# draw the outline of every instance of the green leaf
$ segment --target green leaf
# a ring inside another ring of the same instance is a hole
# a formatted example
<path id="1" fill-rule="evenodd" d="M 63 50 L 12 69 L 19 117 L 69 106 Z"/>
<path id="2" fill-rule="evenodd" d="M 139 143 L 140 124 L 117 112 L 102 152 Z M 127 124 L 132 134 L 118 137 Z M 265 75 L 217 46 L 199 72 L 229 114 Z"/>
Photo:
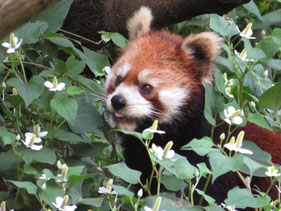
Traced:
<path id="1" fill-rule="evenodd" d="M 269 126 L 265 119 L 263 117 L 260 113 L 248 113 L 248 117 L 247 120 L 253 123 L 269 130 L 272 130 L 271 126 L 270 128 Z"/>
<path id="2" fill-rule="evenodd" d="M 196 138 L 191 141 L 187 144 L 182 147 L 181 149 L 184 150 L 191 150 L 195 151 L 198 155 L 203 156 L 204 156 L 210 152 L 218 150 L 211 147 L 215 146 L 214 145 L 212 139 L 209 137 L 204 137 L 201 139 L 196 139 Z"/>
<path id="3" fill-rule="evenodd" d="M 270 59 L 267 64 L 269 66 L 275 70 L 279 70 L 280 72 L 281 68 L 281 60 L 279 59 Z"/>
<path id="4" fill-rule="evenodd" d="M 68 179 L 67 183 L 68 187 L 68 189 L 71 189 L 73 186 L 79 182 L 89 178 L 92 178 L 96 175 L 94 174 L 87 174 L 85 175 L 71 175 Z"/>
<path id="5" fill-rule="evenodd" d="M 263 18 L 262 18 L 258 8 L 254 1 L 253 0 L 248 3 L 247 4 L 243 4 L 244 9 L 245 8 L 250 12 L 257 16 L 260 20 L 261 21 L 263 21 Z"/>
<path id="6" fill-rule="evenodd" d="M 44 200 L 46 203 L 54 209 L 55 209 L 54 205 L 51 203 L 56 201 L 56 197 L 59 196 L 63 197 L 64 195 L 61 189 L 61 188 L 55 180 L 50 180 L 46 182 L 46 189 L 40 191 L 38 195 L 39 195 L 40 199 Z"/>
<path id="7" fill-rule="evenodd" d="M 33 76 L 29 81 L 27 85 L 27 87 L 24 82 L 16 78 L 12 78 L 7 81 L 7 85 L 13 87 L 14 87 L 17 89 L 18 93 L 23 99 L 27 108 L 34 99 L 36 99 L 43 93 L 44 89 L 44 80 L 39 76 Z"/>
<path id="8" fill-rule="evenodd" d="M 273 87 L 267 90 L 260 96 L 259 101 L 259 105 L 264 108 L 270 109 L 276 112 L 277 111 L 281 109 L 281 81 L 277 83 L 273 86 Z"/>
<path id="9" fill-rule="evenodd" d="M 35 195 L 37 190 L 36 184 L 35 186 L 34 184 L 30 182 L 18 181 L 7 180 L 7 181 L 12 183 L 19 188 L 24 189 L 30 194 Z"/>
<path id="10" fill-rule="evenodd" d="M 127 43 L 127 39 L 122 35 L 118 33 L 114 32 L 109 32 L 101 31 L 97 33 L 102 34 L 102 39 L 104 42 L 108 42 L 111 39 L 116 46 L 117 44 L 117 46 L 122 48 L 126 47 Z"/>
<path id="11" fill-rule="evenodd" d="M 137 132 L 133 131 L 124 130 L 120 129 L 116 129 L 113 131 L 115 131 L 123 133 L 127 135 L 131 135 L 135 137 L 140 140 L 144 140 L 143 139 L 142 133 Z"/>
<path id="12" fill-rule="evenodd" d="M 219 176 L 220 176 L 230 171 L 237 171 L 241 166 L 243 162 L 243 156 L 242 156 L 239 154 L 237 154 L 232 157 L 227 157 L 220 152 L 219 151 L 215 151 L 208 154 L 211 167 L 213 170 L 212 184 Z"/>
<path id="13" fill-rule="evenodd" d="M 24 165 L 24 173 L 27 174 L 38 176 L 39 174 L 37 170 L 33 167 L 31 165 L 25 164 Z"/>
<path id="14" fill-rule="evenodd" d="M 97 142 L 93 142 L 95 143 L 86 144 L 88 143 L 79 144 L 75 144 L 71 146 L 71 147 L 74 152 L 76 156 L 83 157 L 93 157 L 93 158 L 98 156 L 101 155 L 104 149 L 104 148 L 108 146 L 108 144 Z"/>
<path id="15" fill-rule="evenodd" d="M 184 181 L 184 180 L 179 179 L 174 176 L 172 176 L 162 175 L 161 178 L 161 182 L 165 187 L 167 189 L 171 191 L 176 191 L 183 190 L 187 185 Z"/>
<path id="16" fill-rule="evenodd" d="M 6 152 L 1 152 L 0 155 L 0 161 L 1 159 L 0 166 L 0 172 L 6 173 L 7 172 L 12 171 L 14 172 L 17 168 L 17 158 L 13 150 L 12 149 Z"/>
<path id="17" fill-rule="evenodd" d="M 68 58 L 66 62 L 66 65 L 67 71 L 65 72 L 69 75 L 74 76 L 74 77 L 78 75 L 82 72 L 83 72 L 84 69 L 86 65 L 86 63 L 87 62 L 83 61 L 76 60 L 74 56 L 72 56 Z"/>
<path id="18" fill-rule="evenodd" d="M 84 198 L 86 199 L 82 199 L 78 204 L 83 204 L 92 206 L 97 207 L 101 207 L 102 204 L 104 200 L 104 198 Z"/>
<path id="19" fill-rule="evenodd" d="M 70 142 L 71 144 L 84 143 L 88 141 L 85 140 L 80 136 L 71 132 L 67 132 L 61 129 L 57 129 L 55 133 L 54 137 L 62 141 L 66 142 Z"/>
<path id="20" fill-rule="evenodd" d="M 206 164 L 207 163 L 201 163 L 197 164 L 197 166 L 199 169 L 200 176 L 204 176 L 209 174 L 213 174 L 212 173 L 208 168 Z"/>
<path id="21" fill-rule="evenodd" d="M 114 175 L 120 178 L 129 183 L 133 184 L 137 184 L 140 180 L 140 178 L 141 172 L 128 168 L 126 164 L 123 161 L 122 163 L 112 164 L 114 165 L 107 166 L 108 170 Z"/>
<path id="22" fill-rule="evenodd" d="M 254 197 L 250 190 L 246 189 L 241 189 L 238 187 L 236 187 L 234 188 L 228 192 L 227 196 L 228 196 L 226 200 L 225 199 L 226 206 L 234 205 L 237 208 L 241 208 L 243 209 L 247 207 L 256 208 L 261 208 L 270 203 L 270 198 L 269 196 L 263 197 Z"/>
<path id="23" fill-rule="evenodd" d="M 61 27 L 68 12 L 72 3 L 72 0 L 63 0 L 65 1 L 60 1 L 55 7 L 51 9 L 46 13 L 39 17 L 38 19 L 47 22 L 49 25 L 49 29 L 47 30 L 54 32 L 58 31 Z"/>
<path id="24" fill-rule="evenodd" d="M 97 53 L 85 47 L 81 47 L 83 48 L 84 55 L 86 56 L 86 63 L 90 69 L 95 75 L 96 76 L 100 76 L 104 75 L 104 72 L 101 70 L 106 66 L 110 66 L 108 59 L 105 55 Z"/>
<path id="25" fill-rule="evenodd" d="M 72 98 L 68 97 L 66 97 L 64 98 L 59 100 L 57 99 L 52 99 L 50 103 L 51 107 L 61 116 L 68 121 L 69 121 L 70 124 L 73 125 L 76 117 L 78 106 L 78 104 L 76 100 Z"/>
<path id="26" fill-rule="evenodd" d="M 132 199 L 134 197 L 134 193 L 126 189 L 125 187 L 117 185 L 112 185 L 114 192 L 115 190 L 118 194 L 119 195 L 123 195 L 127 196 Z"/>
<path id="27" fill-rule="evenodd" d="M 78 95 L 82 93 L 84 93 L 84 89 L 83 91 L 80 87 L 75 86 L 71 86 L 67 88 L 67 94 L 72 95 Z"/>
<path id="28" fill-rule="evenodd" d="M 238 31 L 236 27 L 236 25 L 232 20 L 232 23 L 231 23 L 227 20 L 226 20 L 224 16 L 220 16 L 215 14 L 211 14 L 210 17 L 210 28 L 215 31 L 222 35 L 224 37 L 229 36 L 227 37 L 231 37 L 234 35 L 238 34 Z"/>
<path id="29" fill-rule="evenodd" d="M 215 199 L 207 195 L 202 191 L 196 188 L 197 189 L 195 189 L 198 194 L 204 197 L 204 198 L 208 203 L 209 205 L 213 205 L 215 203 Z"/>
<path id="30" fill-rule="evenodd" d="M 205 84 L 205 100 L 204 115 L 208 122 L 214 126 L 216 125 L 216 121 L 215 119 L 216 115 L 224 109 L 224 100 L 222 96 L 216 92 L 207 84 Z"/>
<path id="31" fill-rule="evenodd" d="M 15 135 L 11 133 L 4 127 L 0 127 L 0 141 L 1 141 L 3 145 L 12 144 L 16 139 L 16 135 Z"/>
<path id="32" fill-rule="evenodd" d="M 220 70 L 216 69 L 215 74 L 215 82 L 216 86 L 221 93 L 224 93 L 226 87 L 224 83 L 224 80 L 222 74 Z"/>
<path id="33" fill-rule="evenodd" d="M 74 46 L 72 42 L 66 38 L 64 37 L 54 36 L 52 37 L 46 37 L 46 39 L 59 46 L 74 48 Z"/>
<path id="34" fill-rule="evenodd" d="M 51 164 L 51 165 L 55 163 L 57 158 L 55 149 L 45 148 L 44 148 L 39 151 L 34 151 L 30 149 L 25 149 L 22 151 L 21 152 L 21 156 L 23 160 L 24 160 L 26 164 L 32 164 L 30 163 L 35 162 L 44 163 Z"/>
<path id="35" fill-rule="evenodd" d="M 48 28 L 48 24 L 45 22 L 38 21 L 34 22 L 29 22 L 25 24 L 17 30 L 15 32 L 15 36 L 23 40 L 22 43 L 23 44 L 33 44 L 37 42 L 39 38 L 40 35 L 44 33 L 47 29 Z"/>

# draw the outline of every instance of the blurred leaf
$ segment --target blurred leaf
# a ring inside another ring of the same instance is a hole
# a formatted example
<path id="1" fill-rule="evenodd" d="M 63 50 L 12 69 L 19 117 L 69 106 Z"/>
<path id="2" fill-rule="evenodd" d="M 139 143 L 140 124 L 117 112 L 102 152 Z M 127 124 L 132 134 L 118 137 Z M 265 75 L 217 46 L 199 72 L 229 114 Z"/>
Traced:
<path id="1" fill-rule="evenodd" d="M 59 140 L 71 143 L 72 144 L 84 143 L 88 141 L 85 140 L 80 136 L 71 132 L 67 132 L 61 129 L 57 129 L 54 136 L 56 138 Z"/>
<path id="2" fill-rule="evenodd" d="M 69 121 L 70 124 L 73 125 L 75 120 L 78 108 L 78 104 L 76 100 L 72 98 L 68 97 L 66 97 L 64 98 L 59 100 L 57 99 L 52 99 L 50 102 L 51 107 L 61 116 L 68 121 Z"/>
<path id="3" fill-rule="evenodd" d="M 272 25 L 277 25 L 281 26 L 281 18 L 280 20 L 281 13 L 281 9 L 277 9 L 279 10 L 275 10 L 266 14 L 262 16 L 262 20 L 264 20 L 259 22 L 257 21 L 254 25 L 254 29 L 263 29 L 268 27 Z"/>
<path id="4" fill-rule="evenodd" d="M 184 180 L 179 179 L 174 176 L 172 176 L 162 175 L 161 178 L 161 182 L 165 187 L 167 189 L 171 191 L 177 191 L 185 189 L 187 187 L 187 183 L 184 182 Z"/>
<path id="5" fill-rule="evenodd" d="M 260 13 L 258 8 L 254 1 L 252 0 L 248 3 L 247 4 L 243 4 L 243 7 L 247 9 L 247 10 L 255 15 L 262 21 L 263 21 L 263 20 Z"/>
<path id="6" fill-rule="evenodd" d="M 0 127 L 0 139 L 3 145 L 12 144 L 16 139 L 16 135 L 15 135 L 11 133 L 4 127 Z"/>
<path id="7" fill-rule="evenodd" d="M 129 183 L 133 184 L 137 184 L 140 180 L 141 172 L 128 168 L 126 164 L 123 161 L 122 163 L 112 164 L 114 165 L 107 166 L 108 170 L 114 175 L 120 178 Z"/>
<path id="8" fill-rule="evenodd" d="M 80 74 L 84 69 L 86 65 L 85 61 L 82 61 L 76 60 L 74 56 L 72 56 L 68 58 L 66 62 L 66 69 L 67 69 L 66 73 L 70 75 L 75 77 L 76 76 Z"/>
<path id="9" fill-rule="evenodd" d="M 207 155 L 208 153 L 212 151 L 216 151 L 218 149 L 212 148 L 215 145 L 210 137 L 204 137 L 201 139 L 196 139 L 196 138 L 191 141 L 187 144 L 182 147 L 181 149 L 184 150 L 191 150 L 195 151 L 198 155 L 203 156 Z"/>
<path id="10" fill-rule="evenodd" d="M 256 208 L 261 208 L 270 203 L 270 198 L 269 196 L 263 197 L 254 197 L 250 190 L 248 189 L 241 189 L 238 187 L 236 187 L 234 188 L 228 192 L 227 197 L 226 201 L 225 199 L 226 206 L 234 205 L 237 208 L 241 208 L 243 209 L 247 207 Z"/>
<path id="11" fill-rule="evenodd" d="M 31 164 L 29 163 L 35 162 L 51 164 L 55 164 L 57 157 L 56 158 L 56 153 L 55 149 L 44 148 L 39 151 L 34 151 L 30 149 L 25 149 L 21 152 L 21 156 L 23 160 L 24 160 L 26 164 Z"/>
<path id="12" fill-rule="evenodd" d="M 74 46 L 72 42 L 68 39 L 65 37 L 55 36 L 51 36 L 53 37 L 46 37 L 46 39 L 59 46 L 74 48 Z"/>
<path id="13" fill-rule="evenodd" d="M 107 41 L 112 40 L 114 44 L 118 46 L 119 47 L 123 48 L 126 47 L 127 43 L 127 39 L 122 35 L 118 33 L 114 32 L 109 32 L 101 31 L 97 33 L 102 34 L 102 36 L 101 37 L 104 42 L 109 42 Z"/>
<path id="14" fill-rule="evenodd" d="M 11 170 L 15 171 L 17 168 L 17 158 L 13 150 L 12 149 L 6 152 L 1 152 L 0 154 L 0 158 L 1 162 L 0 163 L 0 172 L 4 172 L 3 173 L 7 172 Z"/>
<path id="15" fill-rule="evenodd" d="M 224 101 L 223 97 L 212 89 L 209 85 L 205 83 L 205 100 L 204 115 L 208 122 L 214 126 L 216 125 L 216 121 L 215 119 L 216 115 L 224 109 Z"/>
<path id="16" fill-rule="evenodd" d="M 84 92 L 84 90 L 83 90 L 79 87 L 75 86 L 71 86 L 67 88 L 67 94 L 72 95 L 78 95 Z"/>
<path id="17" fill-rule="evenodd" d="M 208 154 L 211 167 L 213 170 L 212 184 L 219 176 L 220 176 L 230 171 L 237 171 L 241 166 L 243 162 L 243 157 L 239 154 L 237 154 L 232 157 L 227 157 L 220 152 L 219 151 L 215 151 Z"/>
<path id="18" fill-rule="evenodd" d="M 64 195 L 64 194 L 61 189 L 61 188 L 57 183 L 55 180 L 50 180 L 46 182 L 46 189 L 40 191 L 38 195 L 40 198 L 41 199 L 45 201 L 46 203 L 54 209 L 55 209 L 54 205 L 51 203 L 54 202 L 55 204 L 56 200 L 56 197 L 60 196 L 63 197 Z"/>
<path id="19" fill-rule="evenodd" d="M 33 167 L 31 165 L 25 164 L 24 163 L 24 167 L 23 170 L 24 168 L 24 173 L 27 174 L 38 176 L 39 174 L 37 170 Z"/>
<path id="20" fill-rule="evenodd" d="M 221 71 L 220 71 L 216 69 L 215 74 L 215 83 L 218 90 L 222 93 L 224 93 L 226 87 L 224 83 L 225 83 L 225 82 L 222 75 Z"/>
<path id="21" fill-rule="evenodd" d="M 61 27 L 68 12 L 72 3 L 72 0 L 63 0 L 65 1 L 60 1 L 55 7 L 49 10 L 49 11 L 38 18 L 39 20 L 46 21 L 49 25 L 49 29 L 47 30 L 54 32 L 58 31 Z"/>
<path id="22" fill-rule="evenodd" d="M 213 174 L 212 173 L 207 166 L 206 163 L 200 163 L 198 164 L 197 165 L 197 166 L 199 169 L 200 176 L 204 176 L 209 174 Z"/>
<path id="23" fill-rule="evenodd" d="M 114 191 L 115 190 L 118 194 L 119 195 L 123 195 L 127 196 L 132 199 L 134 197 L 134 193 L 126 189 L 125 187 L 117 185 L 112 185 Z"/>
<path id="24" fill-rule="evenodd" d="M 37 21 L 35 22 L 29 22 L 20 27 L 19 29 L 15 31 L 15 34 L 18 38 L 23 40 L 22 43 L 23 44 L 33 44 L 37 42 L 39 38 L 40 35 L 44 33 L 47 29 L 48 28 L 48 24 L 45 22 Z"/>
<path id="25" fill-rule="evenodd" d="M 281 60 L 279 59 L 270 59 L 267 64 L 269 66 L 275 70 L 279 70 L 280 72 L 281 68 Z"/>
<path id="26" fill-rule="evenodd" d="M 143 139 L 142 133 L 137 132 L 133 131 L 124 130 L 120 129 L 114 129 L 114 131 L 119 132 L 120 132 L 127 135 L 131 135 L 135 137 L 140 140 L 144 140 Z"/>
<path id="27" fill-rule="evenodd" d="M 29 194 L 35 195 L 37 190 L 36 184 L 35 186 L 32 182 L 17 181 L 7 180 L 7 181 L 12 183 L 19 188 L 25 189 Z"/>
<path id="28" fill-rule="evenodd" d="M 104 200 L 104 198 L 85 198 L 81 200 L 78 204 L 83 204 L 92 206 L 97 207 L 101 207 L 102 204 Z"/>
<path id="29" fill-rule="evenodd" d="M 253 123 L 269 130 L 272 130 L 271 126 L 270 128 L 269 126 L 265 119 L 263 117 L 260 113 L 248 113 L 248 117 L 247 120 Z"/>
<path id="30" fill-rule="evenodd" d="M 264 108 L 270 109 L 274 111 L 277 111 L 281 109 L 281 81 L 277 83 L 273 86 L 273 87 L 267 90 L 260 96 L 259 101 L 259 105 Z"/>
<path id="31" fill-rule="evenodd" d="M 70 189 L 76 184 L 80 181 L 82 181 L 89 178 L 92 178 L 96 175 L 94 174 L 88 174 L 84 175 L 71 175 L 68 179 L 67 183 L 68 187 L 68 189 Z"/>
<path id="32" fill-rule="evenodd" d="M 88 157 L 86 156 L 93 157 L 93 158 L 98 156 L 101 155 L 104 149 L 104 148 L 108 146 L 108 144 L 107 144 L 96 142 L 88 144 L 87 143 L 81 144 L 75 144 L 71 146 L 76 156 L 83 157 Z"/>
<path id="33" fill-rule="evenodd" d="M 29 106 L 32 101 L 37 98 L 43 93 L 44 89 L 44 80 L 39 76 L 33 76 L 29 81 L 27 85 L 27 87 L 24 82 L 16 78 L 12 78 L 7 81 L 7 85 L 13 87 L 14 87 L 17 89 L 18 93 L 23 99 L 25 103 L 26 107 Z"/>
<path id="34" fill-rule="evenodd" d="M 97 53 L 83 46 L 82 46 L 84 53 L 84 54 L 86 57 L 86 63 L 90 69 L 95 75 L 96 76 L 100 76 L 104 75 L 104 74 L 102 70 L 105 66 L 110 66 L 108 59 L 105 55 Z"/>
<path id="35" fill-rule="evenodd" d="M 204 197 L 204 199 L 209 203 L 207 204 L 211 205 L 215 204 L 215 199 L 207 195 L 202 191 L 196 188 L 197 189 L 195 189 L 198 194 Z"/>
<path id="36" fill-rule="evenodd" d="M 215 31 L 217 32 L 224 37 L 229 36 L 227 37 L 232 37 L 232 36 L 237 34 L 239 33 L 234 22 L 230 20 L 226 20 L 224 16 L 220 16 L 215 14 L 211 14 L 210 17 L 210 28 Z"/>

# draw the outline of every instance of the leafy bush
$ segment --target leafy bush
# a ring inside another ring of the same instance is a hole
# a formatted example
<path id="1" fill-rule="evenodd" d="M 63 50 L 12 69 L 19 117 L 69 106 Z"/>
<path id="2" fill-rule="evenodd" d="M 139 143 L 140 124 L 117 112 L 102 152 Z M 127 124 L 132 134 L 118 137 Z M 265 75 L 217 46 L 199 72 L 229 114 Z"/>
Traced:
<path id="1" fill-rule="evenodd" d="M 193 167 L 184 157 L 172 152 L 172 141 L 163 149 L 156 146 L 149 148 L 148 144 L 157 130 L 157 121 L 150 129 L 140 133 L 125 131 L 118 131 L 136 136 L 147 148 L 154 166 L 157 170 L 158 194 L 150 197 L 149 183 L 135 195 L 131 188 L 131 184 L 137 184 L 140 180 L 140 172 L 128 168 L 122 160 L 122 153 L 115 131 L 111 130 L 106 123 L 106 114 L 103 102 L 105 95 L 103 88 L 104 78 L 110 65 L 108 57 L 82 46 L 80 42 L 61 33 L 60 28 L 71 4 L 72 0 L 67 0 L 36 20 L 26 24 L 1 43 L 6 43 L 0 50 L 1 108 L 0 119 L 1 123 L 0 132 L 0 171 L 1 177 L 0 190 L 1 211 L 5 207 L 25 210 L 52 209 L 74 210 L 77 206 L 79 210 L 136 210 L 140 209 L 153 210 L 163 209 L 168 210 L 218 210 L 251 207 L 277 210 L 281 206 L 278 200 L 273 202 L 267 194 L 257 191 L 259 187 L 250 187 L 251 176 L 270 176 L 273 185 L 277 180 L 278 187 L 270 186 L 269 188 L 280 188 L 281 179 L 279 166 L 271 166 L 269 154 L 261 150 L 250 141 L 243 141 L 243 133 L 234 138 L 221 136 L 222 143 L 218 146 L 213 144 L 211 135 L 200 140 L 194 140 L 187 144 L 183 149 L 196 151 L 200 155 L 208 155 L 212 169 L 208 169 L 204 162 Z M 216 128 L 215 119 L 217 115 L 231 123 L 243 125 L 250 121 L 270 130 L 281 131 L 281 82 L 279 82 L 281 66 L 281 28 L 279 2 L 270 4 L 266 1 L 259 1 L 258 6 L 252 1 L 223 17 L 216 15 L 204 15 L 176 25 L 170 28 L 183 35 L 204 30 L 209 28 L 224 37 L 223 51 L 217 62 L 214 88 L 206 87 L 206 95 L 205 118 Z M 234 171 L 244 180 L 245 188 L 235 188 L 230 191 L 224 205 L 217 205 L 213 199 L 197 188 L 198 183 L 203 176 L 212 181 L 230 171 Z M 111 40 L 120 47 L 125 47 L 127 40 L 118 33 L 100 32 L 102 40 L 106 42 Z M 208 203 L 208 207 L 195 206 L 192 195 L 196 191 Z M 94 74 L 95 78 L 87 78 L 82 74 L 85 67 Z M 188 185 L 189 193 L 183 198 L 177 198 L 175 192 L 182 193 Z M 160 194 L 160 183 L 173 192 Z M 225 147 L 237 151 L 232 155 L 225 152 Z M 63 51 L 68 57 L 64 60 L 60 59 Z M 143 197 L 143 190 L 147 193 L 148 197 Z M 245 179 L 242 173 L 250 175 Z M 254 29 L 254 34 L 249 33 Z"/>

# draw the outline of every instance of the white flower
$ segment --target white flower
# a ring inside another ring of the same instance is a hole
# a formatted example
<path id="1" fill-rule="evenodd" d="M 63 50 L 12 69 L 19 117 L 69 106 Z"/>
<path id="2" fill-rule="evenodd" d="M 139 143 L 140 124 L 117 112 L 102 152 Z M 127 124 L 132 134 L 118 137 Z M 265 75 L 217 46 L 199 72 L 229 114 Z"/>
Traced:
<path id="1" fill-rule="evenodd" d="M 50 177 L 47 177 L 47 175 L 43 173 L 38 179 L 41 180 L 50 180 Z"/>
<path id="2" fill-rule="evenodd" d="M 41 141 L 41 138 L 37 138 L 36 135 L 31 136 L 27 135 L 29 136 L 26 135 L 25 141 L 23 140 L 21 140 L 26 146 L 27 147 L 37 151 L 41 150 L 44 147 L 41 145 L 35 145 L 35 143 L 41 143 L 42 139 Z"/>
<path id="3" fill-rule="evenodd" d="M 138 198 L 139 197 L 142 197 L 143 193 L 143 189 L 141 188 L 137 193 Z"/>
<path id="4" fill-rule="evenodd" d="M 62 197 L 56 197 L 56 203 L 52 202 L 53 205 L 60 211 L 73 211 L 78 207 L 75 205 L 70 206 L 66 205 L 68 201 L 68 197 L 67 194 L 64 198 Z"/>
<path id="5" fill-rule="evenodd" d="M 22 42 L 22 39 L 20 39 L 20 42 L 18 38 L 14 36 L 14 33 L 11 33 L 10 36 L 10 43 L 6 42 L 2 43 L 2 46 L 6 48 L 8 48 L 7 53 L 11 54 L 14 53 L 15 53 L 16 49 L 18 49 L 20 46 Z"/>
<path id="6" fill-rule="evenodd" d="M 268 76 L 268 70 L 265 70 L 263 74 L 265 78 Z"/>
<path id="7" fill-rule="evenodd" d="M 251 37 L 251 36 L 253 33 L 252 28 L 251 30 L 252 26 L 252 23 L 249 23 L 242 32 L 241 32 L 238 27 L 237 25 L 237 29 L 238 31 L 240 36 L 243 37 L 247 38 L 248 39 L 256 39 L 255 37 Z"/>
<path id="8" fill-rule="evenodd" d="M 104 70 L 108 76 L 109 72 L 110 74 L 111 68 L 109 66 L 105 66 L 104 69 Z"/>
<path id="9" fill-rule="evenodd" d="M 242 123 L 243 121 L 243 119 L 239 116 L 238 116 L 240 112 L 240 110 L 234 110 L 236 109 L 232 106 L 230 106 L 226 109 L 224 109 L 224 114 L 225 118 L 224 121 L 231 125 L 231 124 L 235 124 L 238 125 Z"/>
<path id="10" fill-rule="evenodd" d="M 256 104 L 252 101 L 250 101 L 251 106 L 254 108 L 256 107 Z"/>
<path id="11" fill-rule="evenodd" d="M 109 190 L 105 187 L 99 187 L 98 193 L 105 194 L 115 194 L 117 193 L 113 190 Z"/>
<path id="12" fill-rule="evenodd" d="M 221 203 L 222 207 L 227 209 L 229 211 L 239 211 L 237 210 L 236 210 L 234 205 L 227 206 L 223 203 Z"/>
<path id="13" fill-rule="evenodd" d="M 249 61 L 253 62 L 255 60 L 251 59 L 247 59 L 247 54 L 245 49 L 243 49 L 241 53 L 240 53 L 235 50 L 234 49 L 234 54 L 239 57 L 242 61 Z"/>
<path id="14" fill-rule="evenodd" d="M 281 175 L 279 172 L 278 174 L 278 169 L 274 169 L 276 168 L 273 166 L 269 167 L 268 167 L 266 172 L 265 173 L 267 176 L 272 177 L 277 177 Z"/>
<path id="15" fill-rule="evenodd" d="M 146 211 L 153 211 L 153 209 L 147 206 L 145 206 L 144 209 Z"/>
<path id="16" fill-rule="evenodd" d="M 224 140 L 225 138 L 225 133 L 222 133 L 220 136 L 220 140 Z"/>
<path id="17" fill-rule="evenodd" d="M 152 146 L 150 150 L 159 160 L 163 160 L 161 159 L 166 158 L 170 159 L 173 158 L 174 154 L 175 154 L 174 150 L 168 150 L 165 156 L 164 155 L 164 150 L 159 146 L 154 145 L 156 144 L 152 144 Z"/>
<path id="18" fill-rule="evenodd" d="M 165 134 L 165 131 L 163 131 L 151 128 L 148 128 L 143 131 L 144 132 L 146 131 L 152 133 Z"/>
<path id="19" fill-rule="evenodd" d="M 226 95 L 230 98 L 234 98 L 234 97 L 231 93 L 231 87 L 226 87 L 225 91 Z"/>
<path id="20" fill-rule="evenodd" d="M 226 147 L 228 150 L 242 153 L 243 154 L 252 154 L 253 152 L 249 150 L 240 148 L 242 147 L 243 137 L 244 139 L 244 133 L 245 135 L 244 131 L 240 131 L 236 139 L 236 142 L 234 137 L 232 137 L 229 142 L 230 143 L 225 144 L 224 147 Z"/>
<path id="21" fill-rule="evenodd" d="M 47 81 L 43 84 L 51 91 L 62 91 L 64 89 L 65 85 L 65 83 L 58 83 L 57 79 L 55 76 L 53 79 L 53 82 Z"/>

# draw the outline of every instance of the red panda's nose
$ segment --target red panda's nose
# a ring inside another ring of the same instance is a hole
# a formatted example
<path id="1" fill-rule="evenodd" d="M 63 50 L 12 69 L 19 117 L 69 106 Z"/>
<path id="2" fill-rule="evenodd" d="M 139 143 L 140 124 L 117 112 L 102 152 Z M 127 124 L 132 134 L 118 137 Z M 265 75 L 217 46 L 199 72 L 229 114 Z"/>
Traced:
<path id="1" fill-rule="evenodd" d="M 111 100 L 112 107 L 117 111 L 123 109 L 125 107 L 126 103 L 126 101 L 124 97 L 120 95 L 116 95 L 112 97 Z"/>

